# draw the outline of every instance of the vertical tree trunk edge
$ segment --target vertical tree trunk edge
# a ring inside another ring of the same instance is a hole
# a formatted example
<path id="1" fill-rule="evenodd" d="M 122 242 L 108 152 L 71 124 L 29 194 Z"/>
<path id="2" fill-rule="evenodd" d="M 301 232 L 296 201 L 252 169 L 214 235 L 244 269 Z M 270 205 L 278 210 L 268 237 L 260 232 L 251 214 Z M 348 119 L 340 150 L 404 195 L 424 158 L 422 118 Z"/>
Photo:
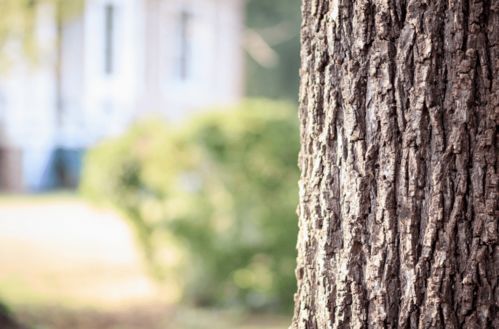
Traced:
<path id="1" fill-rule="evenodd" d="M 298 254 L 296 274 L 298 283 L 292 329 L 353 328 L 499 328 L 499 277 L 497 144 L 499 103 L 499 1 L 489 0 L 408 1 L 366 0 L 302 0 L 302 57 L 300 97 L 301 147 L 299 162 L 302 173 L 300 183 Z"/>

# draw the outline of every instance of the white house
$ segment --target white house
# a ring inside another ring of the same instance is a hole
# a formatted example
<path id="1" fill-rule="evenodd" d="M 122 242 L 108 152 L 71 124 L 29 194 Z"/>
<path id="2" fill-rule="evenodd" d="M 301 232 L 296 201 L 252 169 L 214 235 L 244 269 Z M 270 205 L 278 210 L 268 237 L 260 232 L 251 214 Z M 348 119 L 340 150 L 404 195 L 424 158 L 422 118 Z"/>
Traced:
<path id="1" fill-rule="evenodd" d="M 133 121 L 145 113 L 152 112 L 160 113 L 170 120 L 180 120 L 191 112 L 215 106 L 237 102 L 242 97 L 243 69 L 243 57 L 241 46 L 243 23 L 243 0 L 85 0 L 81 14 L 65 21 L 61 29 L 57 28 L 53 8 L 47 5 L 39 9 L 35 34 L 39 45 L 37 65 L 22 59 L 15 41 L 7 45 L 7 53 L 13 63 L 8 71 L 0 73 L 0 189 L 38 191 L 63 183 L 73 183 L 77 179 L 82 153 L 100 140 L 119 134 Z"/>

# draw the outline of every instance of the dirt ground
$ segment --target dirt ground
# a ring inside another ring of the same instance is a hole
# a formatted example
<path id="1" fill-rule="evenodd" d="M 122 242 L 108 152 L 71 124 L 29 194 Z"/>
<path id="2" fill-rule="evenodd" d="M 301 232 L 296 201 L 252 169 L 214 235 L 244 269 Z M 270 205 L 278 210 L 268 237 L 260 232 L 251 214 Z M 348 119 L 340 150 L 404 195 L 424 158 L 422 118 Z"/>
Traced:
<path id="1" fill-rule="evenodd" d="M 26 196 L 20 197 L 0 196 L 0 299 L 9 304 L 20 322 L 34 329 L 229 329 L 283 329 L 287 327 L 287 319 L 276 316 L 251 316 L 212 310 L 200 310 L 174 306 L 179 294 L 175 287 L 160 287 L 149 278 L 142 265 L 140 255 L 135 247 L 134 238 L 126 223 L 116 213 L 95 207 L 72 195 L 50 195 L 46 196 Z"/>

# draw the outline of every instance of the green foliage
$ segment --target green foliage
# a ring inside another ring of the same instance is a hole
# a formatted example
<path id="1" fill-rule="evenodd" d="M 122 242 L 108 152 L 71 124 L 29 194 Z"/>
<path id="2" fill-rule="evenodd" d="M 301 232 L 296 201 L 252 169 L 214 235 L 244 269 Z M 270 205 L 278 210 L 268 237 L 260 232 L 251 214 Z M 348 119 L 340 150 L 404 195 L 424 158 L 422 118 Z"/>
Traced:
<path id="1" fill-rule="evenodd" d="M 36 11 L 36 6 L 33 1 L 21 0 L 0 0 L 0 11 L 2 14 L 2 20 L 0 20 L 0 48 L 1 50 L 8 40 L 14 38 L 20 41 L 23 50 L 27 53 L 32 53 L 33 51 L 34 40 L 33 31 L 35 23 Z M 1 56 L 0 59 L 5 60 L 5 56 Z"/>
<path id="2" fill-rule="evenodd" d="M 278 56 L 278 63 L 271 67 L 263 67 L 248 55 L 246 64 L 247 70 L 246 92 L 249 97 L 266 97 L 276 99 L 285 99 L 297 102 L 299 81 L 300 53 L 300 26 L 301 22 L 300 7 L 301 0 L 248 0 L 246 7 L 246 24 L 248 28 L 256 31 L 272 48 Z"/>
<path id="3" fill-rule="evenodd" d="M 29 59 L 36 64 L 39 43 L 46 40 L 37 40 L 35 30 L 37 22 L 37 16 L 41 7 L 52 8 L 53 14 L 57 24 L 61 24 L 65 20 L 70 19 L 82 10 L 83 0 L 0 0 L 0 11 L 2 18 L 0 21 L 0 68 L 5 69 L 10 65 L 11 60 L 4 50 L 5 46 L 11 41 L 15 41 L 15 46 L 20 46 L 23 54 Z M 19 56 L 17 52 L 14 56 Z"/>
<path id="4" fill-rule="evenodd" d="M 125 213 L 134 227 L 149 265 L 155 274 L 160 277 L 173 272 L 179 274 L 175 278 L 183 283 L 185 299 L 204 305 L 238 305 L 257 309 L 273 307 L 283 309 L 291 307 L 295 284 L 294 271 L 297 228 L 296 215 L 298 170 L 296 164 L 299 142 L 296 112 L 293 107 L 285 103 L 259 100 L 246 102 L 237 108 L 215 111 L 193 119 L 179 129 L 170 128 L 159 120 L 152 120 L 136 125 L 124 136 L 101 145 L 88 153 L 81 186 L 83 192 L 95 199 L 109 201 Z"/>

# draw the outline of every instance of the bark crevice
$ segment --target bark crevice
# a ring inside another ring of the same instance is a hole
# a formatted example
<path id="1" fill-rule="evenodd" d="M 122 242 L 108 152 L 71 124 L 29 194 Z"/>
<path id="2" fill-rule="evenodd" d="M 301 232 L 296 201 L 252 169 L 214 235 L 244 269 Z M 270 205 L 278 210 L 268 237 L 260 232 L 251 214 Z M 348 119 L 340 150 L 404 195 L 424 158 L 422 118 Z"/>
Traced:
<path id="1" fill-rule="evenodd" d="M 499 106 L 498 76 L 499 4 L 489 0 L 407 1 L 381 0 L 303 0 L 302 55 L 300 110 L 302 147 L 299 160 L 302 173 L 300 188 L 297 289 L 293 329 L 326 328 L 499 328 L 497 317 L 498 293 L 497 196 L 498 186 L 497 163 L 497 114 Z"/>

